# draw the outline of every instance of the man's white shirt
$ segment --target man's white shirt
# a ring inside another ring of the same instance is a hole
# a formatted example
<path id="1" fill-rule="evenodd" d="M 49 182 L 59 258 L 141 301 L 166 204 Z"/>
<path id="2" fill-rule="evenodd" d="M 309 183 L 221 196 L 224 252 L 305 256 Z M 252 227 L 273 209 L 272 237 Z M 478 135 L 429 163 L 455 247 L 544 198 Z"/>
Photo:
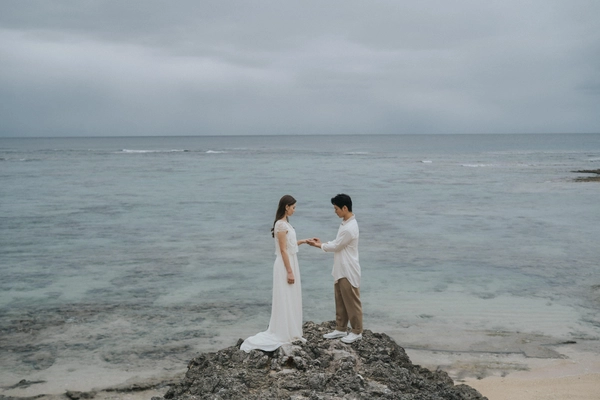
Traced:
<path id="1" fill-rule="evenodd" d="M 358 225 L 354 215 L 347 220 L 342 222 L 338 230 L 337 236 L 335 240 L 323 243 L 321 247 L 324 252 L 334 252 L 334 261 L 332 273 L 335 282 L 342 278 L 347 278 L 352 286 L 358 288 L 360 287 L 361 271 L 359 261 L 358 247 L 359 231 Z"/>

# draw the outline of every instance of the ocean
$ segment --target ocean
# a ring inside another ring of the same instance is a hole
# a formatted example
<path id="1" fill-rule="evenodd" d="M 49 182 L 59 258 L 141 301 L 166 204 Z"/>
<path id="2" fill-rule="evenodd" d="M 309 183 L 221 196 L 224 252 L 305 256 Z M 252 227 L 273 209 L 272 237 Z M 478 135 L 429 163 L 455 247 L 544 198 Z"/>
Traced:
<path id="1" fill-rule="evenodd" d="M 496 354 L 524 353 L 529 357 L 560 357 L 549 346 L 564 343 L 587 343 L 586 351 L 600 355 L 600 227 L 600 182 L 579 182 L 574 179 L 585 175 L 573 171 L 600 169 L 600 134 L 497 135 L 409 135 L 33 138 L 0 138 L 0 395 L 23 394 L 10 387 L 23 379 L 40 382 L 28 388 L 27 395 L 114 385 L 136 377 L 166 376 L 184 371 L 189 360 L 201 352 L 218 350 L 265 329 L 269 323 L 274 245 L 270 232 L 279 198 L 288 193 L 298 200 L 296 213 L 290 220 L 299 238 L 318 237 L 325 241 L 335 238 L 339 223 L 329 199 L 339 193 L 349 193 L 360 229 L 361 290 L 365 329 L 387 333 L 405 348 L 443 353 Z M 299 251 L 305 322 L 334 320 L 332 255 L 303 245 Z"/>

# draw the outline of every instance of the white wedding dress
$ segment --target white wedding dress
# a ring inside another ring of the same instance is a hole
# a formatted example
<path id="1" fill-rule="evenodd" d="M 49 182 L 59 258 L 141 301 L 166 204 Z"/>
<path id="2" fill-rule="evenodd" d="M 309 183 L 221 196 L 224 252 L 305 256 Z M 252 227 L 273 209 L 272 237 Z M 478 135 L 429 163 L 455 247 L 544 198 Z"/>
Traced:
<path id="1" fill-rule="evenodd" d="M 265 351 L 273 351 L 285 344 L 298 340 L 305 341 L 302 335 L 302 299 L 300 274 L 297 256 L 298 248 L 296 234 L 294 228 L 287 222 L 280 220 L 275 223 L 275 250 L 276 257 L 273 269 L 273 285 L 271 318 L 267 330 L 246 339 L 241 345 L 240 349 L 249 352 L 254 349 L 259 349 Z M 295 279 L 295 284 L 287 284 L 287 272 L 283 262 L 277 237 L 277 232 L 287 231 L 286 240 L 288 256 Z"/>

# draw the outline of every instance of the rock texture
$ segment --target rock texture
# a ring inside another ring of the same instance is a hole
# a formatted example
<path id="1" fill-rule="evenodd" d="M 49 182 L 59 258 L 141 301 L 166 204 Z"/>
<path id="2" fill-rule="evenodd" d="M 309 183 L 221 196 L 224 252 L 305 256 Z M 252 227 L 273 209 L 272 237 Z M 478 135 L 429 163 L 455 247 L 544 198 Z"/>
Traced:
<path id="1" fill-rule="evenodd" d="M 163 398 L 177 400 L 218 400 L 241 399 L 254 400 L 287 399 L 295 400 L 374 399 L 430 400 L 464 400 L 487 399 L 474 389 L 465 385 L 455 385 L 450 377 L 443 371 L 431 371 L 411 363 L 403 348 L 399 346 L 387 335 L 366 330 L 363 334 L 363 339 L 349 345 L 337 340 L 322 339 L 323 334 L 334 328 L 334 322 L 318 324 L 308 322 L 304 324 L 305 343 L 298 342 L 284 346 L 273 352 L 254 351 L 246 353 L 238 349 L 243 340 L 238 341 L 237 345 L 212 353 L 202 354 L 190 361 L 185 378 L 166 393 Z"/>
<path id="2" fill-rule="evenodd" d="M 578 173 L 596 174 L 595 176 L 579 177 L 574 179 L 579 182 L 600 182 L 600 169 L 595 169 L 597 170 L 584 170 L 572 171 Z"/>

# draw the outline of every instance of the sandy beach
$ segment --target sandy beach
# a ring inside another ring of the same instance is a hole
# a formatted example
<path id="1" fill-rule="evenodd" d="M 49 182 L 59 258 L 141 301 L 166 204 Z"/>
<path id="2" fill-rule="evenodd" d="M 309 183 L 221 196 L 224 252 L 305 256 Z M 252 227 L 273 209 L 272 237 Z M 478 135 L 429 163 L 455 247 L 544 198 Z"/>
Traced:
<path id="1" fill-rule="evenodd" d="M 564 358 L 552 359 L 529 358 L 523 355 L 514 354 L 506 355 L 454 353 L 444 353 L 419 350 L 406 350 L 412 361 L 431 369 L 440 368 L 448 372 L 456 384 L 464 383 L 476 389 L 490 400 L 600 400 L 600 357 L 592 352 L 581 351 L 569 345 L 559 349 Z M 67 383 L 69 374 L 65 374 L 65 382 L 54 381 L 54 385 L 36 385 L 26 388 L 18 388 L 3 391 L 4 395 L 23 397 L 35 396 L 42 400 L 52 400 L 65 399 L 65 389 L 92 393 L 96 400 L 120 399 L 127 400 L 147 400 L 155 396 L 163 396 L 168 389 L 168 383 L 182 379 L 183 371 L 166 380 L 156 377 L 133 376 L 124 383 L 115 387 L 103 385 L 101 379 L 94 383 L 91 377 L 77 385 Z M 45 386 L 43 391 L 50 394 L 40 396 L 40 386 Z"/>
<path id="2" fill-rule="evenodd" d="M 535 370 L 531 372 L 512 377 L 492 377 L 481 380 L 470 380 L 464 382 L 476 389 L 490 400 L 600 400 L 600 373 L 593 374 L 557 377 L 551 378 L 533 378 L 538 375 Z M 118 399 L 123 400 L 147 400 L 155 396 L 163 396 L 167 389 L 158 390 L 154 389 L 137 392 L 124 393 L 106 392 L 98 392 L 94 398 L 100 400 Z"/>
<path id="3" fill-rule="evenodd" d="M 475 388 L 490 400 L 600 400 L 600 357 L 590 353 L 584 353 L 567 349 L 560 349 L 568 358 L 556 360 L 529 360 L 531 370 L 516 372 L 503 377 L 493 376 L 479 380 L 470 378 L 465 380 L 465 383 Z"/>
<path id="4" fill-rule="evenodd" d="M 435 363 L 446 363 L 438 366 L 447 371 L 456 383 L 464 383 L 476 389 L 490 400 L 600 400 L 600 356 L 591 348 L 590 343 L 556 346 L 554 350 L 560 353 L 563 358 L 534 358 L 519 354 L 496 355 L 482 353 L 477 355 L 452 353 L 444 354 L 437 352 L 418 351 L 411 350 L 407 351 L 413 361 L 429 368 L 436 368 Z"/>
<path id="5" fill-rule="evenodd" d="M 490 400 L 596 400 L 600 399 L 600 374 L 594 374 L 558 377 L 554 378 L 531 378 L 536 375 L 534 371 L 532 374 L 524 374 L 518 377 L 511 377 L 501 378 L 495 377 L 484 379 L 480 381 L 468 381 L 466 383 L 476 389 Z"/>
<path id="6" fill-rule="evenodd" d="M 490 400 L 600 400 L 600 356 L 597 351 L 597 344 L 592 341 L 584 341 L 549 347 L 556 356 L 552 358 L 528 355 L 524 353 L 467 352 L 413 349 L 407 349 L 407 353 L 413 363 L 421 365 L 432 370 L 441 369 L 447 372 L 457 384 L 464 383 L 476 389 Z M 171 382 L 178 381 L 183 377 L 184 370 L 168 377 L 136 375 L 132 374 L 126 382 L 117 386 L 103 385 L 102 376 L 95 374 L 96 379 L 88 376 L 77 385 L 69 384 L 69 373 L 63 374 L 65 382 L 54 380 L 52 385 L 37 384 L 27 388 L 18 388 L 3 391 L 3 395 L 20 397 L 39 396 L 41 387 L 45 386 L 43 392 L 49 394 L 37 398 L 44 400 L 52 400 L 65 399 L 65 389 L 93 393 L 94 399 L 101 400 L 115 399 L 144 400 L 165 394 Z"/>

